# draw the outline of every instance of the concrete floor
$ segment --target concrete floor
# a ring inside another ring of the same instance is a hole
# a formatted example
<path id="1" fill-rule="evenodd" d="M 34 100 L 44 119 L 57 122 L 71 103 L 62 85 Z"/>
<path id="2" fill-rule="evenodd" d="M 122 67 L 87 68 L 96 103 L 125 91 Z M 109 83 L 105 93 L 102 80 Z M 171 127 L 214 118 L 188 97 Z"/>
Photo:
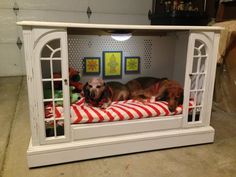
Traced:
<path id="1" fill-rule="evenodd" d="M 0 78 L 0 123 L 1 127 L 0 132 L 0 167 L 1 169 L 0 176 L 5 177 L 92 177 L 141 177 L 145 176 L 175 177 L 236 177 L 236 115 L 231 114 L 227 114 L 219 110 L 213 110 L 211 124 L 215 128 L 216 132 L 215 143 L 211 144 L 177 148 L 141 153 L 84 161 L 31 169 L 28 169 L 26 159 L 26 151 L 30 137 L 30 131 L 26 81 L 24 77 L 12 77 L 8 78 Z"/>

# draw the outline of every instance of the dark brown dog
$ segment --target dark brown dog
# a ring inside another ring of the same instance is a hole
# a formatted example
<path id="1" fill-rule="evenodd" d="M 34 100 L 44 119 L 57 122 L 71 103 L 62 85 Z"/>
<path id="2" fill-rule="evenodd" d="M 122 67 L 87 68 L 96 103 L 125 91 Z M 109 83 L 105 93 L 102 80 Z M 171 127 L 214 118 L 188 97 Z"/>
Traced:
<path id="1" fill-rule="evenodd" d="M 129 99 L 130 92 L 129 91 L 129 90 L 126 85 L 123 84 L 119 82 L 107 82 L 106 85 L 111 89 L 112 95 L 112 101 L 121 101 Z"/>
<path id="2" fill-rule="evenodd" d="M 109 82 L 105 83 L 102 78 L 92 78 L 87 82 L 83 88 L 83 92 L 85 99 L 85 103 L 91 106 L 100 107 L 105 109 L 106 108 L 113 102 L 111 101 L 120 101 L 125 100 L 129 98 L 129 91 L 127 87 L 123 84 L 119 82 Z"/>
<path id="3" fill-rule="evenodd" d="M 131 98 L 138 99 L 138 100 L 148 98 L 154 99 L 157 101 L 159 100 L 168 102 L 168 107 L 171 112 L 175 111 L 176 107 L 182 104 L 183 102 L 183 89 L 179 83 L 175 81 L 164 78 L 160 79 L 151 77 L 141 77 L 130 81 L 126 84 L 130 91 Z"/>
<path id="4" fill-rule="evenodd" d="M 144 98 L 150 98 L 153 94 L 150 88 L 154 87 L 155 85 L 160 83 L 162 79 L 151 77 L 138 77 L 140 78 L 133 79 L 126 83 L 126 85 L 128 88 L 129 89 L 131 98 L 135 99 Z M 144 90 L 147 90 L 147 94 L 146 91 L 144 94 Z M 148 95 L 149 94 L 151 95 Z"/>
<path id="5" fill-rule="evenodd" d="M 83 88 L 83 92 L 85 99 L 85 103 L 91 106 L 100 107 L 105 109 L 106 108 L 111 104 L 112 100 L 112 93 L 110 89 L 101 78 L 92 78 L 85 84 Z"/>

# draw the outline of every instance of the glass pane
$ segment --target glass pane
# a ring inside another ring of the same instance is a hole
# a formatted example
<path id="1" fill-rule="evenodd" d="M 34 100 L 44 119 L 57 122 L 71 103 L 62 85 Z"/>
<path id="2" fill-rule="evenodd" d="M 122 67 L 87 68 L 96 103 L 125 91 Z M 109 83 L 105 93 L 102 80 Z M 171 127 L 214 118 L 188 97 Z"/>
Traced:
<path id="1" fill-rule="evenodd" d="M 55 106 L 60 107 L 63 107 L 63 99 L 61 98 L 56 98 L 55 102 Z M 61 111 L 59 107 L 58 109 L 58 113 L 59 112 Z M 60 117 L 62 116 L 58 116 L 56 117 Z M 61 94 L 62 96 L 62 93 Z"/>
<path id="2" fill-rule="evenodd" d="M 205 76 L 204 74 L 200 74 L 198 77 L 198 84 L 197 89 L 203 89 L 204 88 L 204 84 Z"/>
<path id="3" fill-rule="evenodd" d="M 190 96 L 189 99 L 192 100 L 193 100 L 193 106 L 197 105 L 196 104 L 196 92 L 190 92 Z"/>
<path id="4" fill-rule="evenodd" d="M 56 132 L 58 137 L 59 136 L 63 136 L 64 134 L 64 121 L 62 120 L 58 120 L 60 121 L 57 121 Z"/>
<path id="5" fill-rule="evenodd" d="M 195 119 L 193 120 L 197 121 L 200 121 L 200 117 L 202 109 L 201 107 L 197 107 L 195 111 Z"/>
<path id="6" fill-rule="evenodd" d="M 55 136 L 54 129 L 54 121 L 45 121 L 45 129 L 46 137 L 54 137 Z"/>
<path id="7" fill-rule="evenodd" d="M 53 40 L 49 42 L 48 43 L 48 44 L 51 48 L 55 50 L 56 49 L 60 48 L 60 39 L 57 39 Z"/>
<path id="8" fill-rule="evenodd" d="M 192 122 L 194 120 L 194 116 L 195 108 L 191 108 L 189 111 L 188 118 L 188 122 Z"/>
<path id="9" fill-rule="evenodd" d="M 41 64 L 42 78 L 44 79 L 51 78 L 51 73 L 50 64 L 50 60 L 41 60 Z"/>
<path id="10" fill-rule="evenodd" d="M 60 58 L 61 56 L 61 51 L 60 50 L 54 53 L 52 58 Z"/>
<path id="11" fill-rule="evenodd" d="M 201 51 L 201 55 L 206 55 L 206 49 L 205 45 L 199 50 Z"/>
<path id="12" fill-rule="evenodd" d="M 192 73 L 196 73 L 197 72 L 198 60 L 199 62 L 198 58 L 194 58 L 193 61 L 192 69 Z"/>
<path id="13" fill-rule="evenodd" d="M 202 57 L 200 62 L 200 66 L 199 71 L 201 73 L 205 72 L 206 58 L 207 57 Z"/>
<path id="14" fill-rule="evenodd" d="M 46 119 L 48 118 L 52 118 L 53 117 L 52 108 L 52 102 L 44 102 L 44 115 Z"/>
<path id="15" fill-rule="evenodd" d="M 52 98 L 52 90 L 51 81 L 43 81 L 43 91 L 44 99 L 48 99 Z"/>
<path id="16" fill-rule="evenodd" d="M 197 75 L 192 75 L 191 78 L 191 85 L 190 89 L 192 90 L 196 89 L 196 81 Z"/>
<path id="17" fill-rule="evenodd" d="M 203 91 L 199 91 L 198 93 L 197 91 L 196 104 L 197 105 L 202 105 L 203 93 Z"/>
<path id="18" fill-rule="evenodd" d="M 53 71 L 53 78 L 61 78 L 62 77 L 61 70 L 61 60 L 54 60 L 52 61 Z"/>
<path id="19" fill-rule="evenodd" d="M 196 40 L 195 43 L 195 47 L 199 48 L 202 44 L 203 43 L 198 40 Z"/>
<path id="20" fill-rule="evenodd" d="M 63 98 L 62 83 L 62 81 L 54 81 L 54 98 Z"/>
<path id="21" fill-rule="evenodd" d="M 200 55 L 199 50 L 195 48 L 194 51 L 194 56 L 199 56 Z"/>
<path id="22" fill-rule="evenodd" d="M 45 45 L 43 48 L 42 52 L 41 53 L 41 57 L 44 58 L 49 58 L 52 52 L 52 49 L 51 51 L 49 47 Z"/>

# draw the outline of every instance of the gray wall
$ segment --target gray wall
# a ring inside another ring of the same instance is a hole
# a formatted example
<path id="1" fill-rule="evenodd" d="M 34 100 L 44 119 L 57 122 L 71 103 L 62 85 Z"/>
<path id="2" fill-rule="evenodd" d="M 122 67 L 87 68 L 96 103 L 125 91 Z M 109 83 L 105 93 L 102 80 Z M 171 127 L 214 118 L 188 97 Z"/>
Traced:
<path id="1" fill-rule="evenodd" d="M 8 76 L 25 75 L 25 68 L 23 48 L 19 49 L 16 44 L 18 36 L 22 41 L 22 34 L 21 27 L 16 26 L 17 21 L 27 20 L 73 22 L 89 23 L 122 24 L 150 24 L 147 16 L 149 9 L 151 9 L 152 0 L 0 0 L 0 76 Z M 93 12 L 89 20 L 86 13 L 88 5 Z M 13 9 L 15 2 L 19 8 L 17 16 L 13 10 Z"/>

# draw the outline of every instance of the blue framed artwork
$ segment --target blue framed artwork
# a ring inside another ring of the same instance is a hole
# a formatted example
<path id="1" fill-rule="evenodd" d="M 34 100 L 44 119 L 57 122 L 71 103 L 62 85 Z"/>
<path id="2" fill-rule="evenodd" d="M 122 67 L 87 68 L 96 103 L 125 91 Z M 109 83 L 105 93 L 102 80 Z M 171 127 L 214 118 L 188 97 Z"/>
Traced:
<path id="1" fill-rule="evenodd" d="M 88 75 L 99 75 L 101 70 L 100 66 L 101 60 L 100 62 L 100 57 L 84 57 L 83 64 L 83 74 Z"/>
<path id="2" fill-rule="evenodd" d="M 125 57 L 125 73 L 128 74 L 135 74 L 140 73 L 140 57 L 136 56 L 128 56 L 130 57 Z"/>
<path id="3" fill-rule="evenodd" d="M 122 78 L 122 51 L 103 51 L 103 78 L 107 79 Z"/>

